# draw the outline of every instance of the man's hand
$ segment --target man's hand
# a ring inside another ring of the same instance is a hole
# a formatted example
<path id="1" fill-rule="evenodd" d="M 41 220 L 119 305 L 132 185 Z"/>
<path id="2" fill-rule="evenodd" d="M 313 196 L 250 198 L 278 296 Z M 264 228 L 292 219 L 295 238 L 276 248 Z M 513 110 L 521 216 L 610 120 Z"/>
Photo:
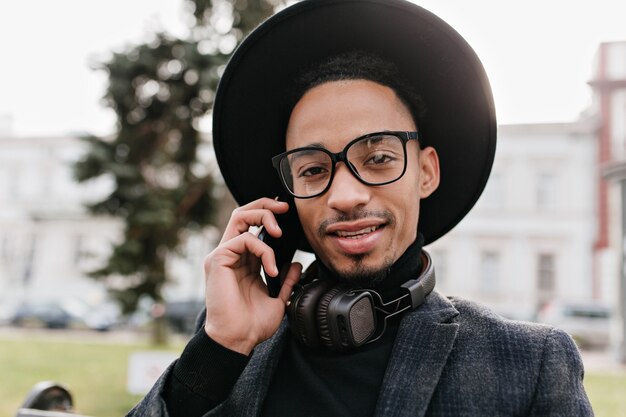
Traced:
<path id="1" fill-rule="evenodd" d="M 266 273 L 274 277 L 279 275 L 273 250 L 256 236 L 248 231 L 251 226 L 263 226 L 271 236 L 278 238 L 282 233 L 274 215 L 285 213 L 289 208 L 288 203 L 262 198 L 234 210 L 220 243 L 206 258 L 204 264 L 206 288 L 206 315 L 205 332 L 215 341 L 232 350 L 248 355 L 256 345 L 272 336 L 278 328 L 283 317 L 286 305 L 294 286 L 299 279 L 302 266 L 296 263 L 292 264 L 285 278 L 278 297 L 271 299 L 260 274 L 261 262 Z"/>

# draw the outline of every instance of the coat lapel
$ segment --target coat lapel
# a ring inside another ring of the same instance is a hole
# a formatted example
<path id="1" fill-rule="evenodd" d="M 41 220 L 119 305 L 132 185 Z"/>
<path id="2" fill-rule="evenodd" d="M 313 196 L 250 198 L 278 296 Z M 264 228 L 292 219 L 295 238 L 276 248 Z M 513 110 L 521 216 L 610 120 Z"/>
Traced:
<path id="1" fill-rule="evenodd" d="M 375 416 L 414 417 L 424 415 L 455 340 L 459 324 L 448 322 L 459 313 L 446 298 L 433 291 L 420 307 L 403 318 L 387 368 L 377 405 Z"/>

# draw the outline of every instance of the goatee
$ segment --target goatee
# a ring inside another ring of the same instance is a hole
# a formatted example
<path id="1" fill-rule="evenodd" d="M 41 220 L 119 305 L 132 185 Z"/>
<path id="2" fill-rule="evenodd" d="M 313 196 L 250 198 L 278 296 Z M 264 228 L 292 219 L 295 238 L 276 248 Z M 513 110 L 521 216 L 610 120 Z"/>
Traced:
<path id="1" fill-rule="evenodd" d="M 348 285 L 353 288 L 375 288 L 381 284 L 390 274 L 393 263 L 393 260 L 389 259 L 385 259 L 382 266 L 378 268 L 368 267 L 363 264 L 364 259 L 367 255 L 357 255 L 351 257 L 353 260 L 352 266 L 348 270 L 340 271 L 332 268 L 339 280 L 343 283 Z"/>

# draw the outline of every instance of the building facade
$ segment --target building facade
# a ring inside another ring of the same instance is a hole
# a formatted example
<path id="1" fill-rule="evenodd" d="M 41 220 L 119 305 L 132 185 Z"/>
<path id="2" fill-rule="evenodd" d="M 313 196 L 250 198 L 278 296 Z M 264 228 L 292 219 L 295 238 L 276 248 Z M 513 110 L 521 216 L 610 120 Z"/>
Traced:
<path id="1" fill-rule="evenodd" d="M 626 42 L 601 44 L 590 84 L 594 92 L 593 105 L 576 121 L 569 123 L 510 125 L 499 126 L 497 151 L 492 173 L 483 195 L 468 216 L 448 234 L 428 247 L 435 261 L 439 290 L 445 294 L 463 296 L 489 305 L 496 311 L 511 318 L 534 319 L 544 305 L 554 300 L 597 302 L 613 306 L 619 305 L 619 288 L 624 236 L 621 217 L 623 212 L 621 179 L 610 176 L 626 164 Z M 102 264 L 115 241 L 123 237 L 121 221 L 89 215 L 83 207 L 87 202 L 100 200 L 113 186 L 107 177 L 81 184 L 74 182 L 71 166 L 85 151 L 83 142 L 75 136 L 30 138 L 14 137 L 6 131 L 0 138 L 0 304 L 25 299 L 73 296 L 96 300 L 105 297 L 106 292 L 102 286 L 87 276 L 87 272 Z M 205 234 L 189 236 L 179 256 L 170 258 L 169 268 L 175 281 L 164 292 L 169 299 L 201 299 L 203 290 L 202 260 L 219 238 L 215 230 L 208 229 Z"/>
<path id="2" fill-rule="evenodd" d="M 590 119 L 576 123 L 500 126 L 497 154 L 491 176 L 483 195 L 468 217 L 450 233 L 429 246 L 437 266 L 438 289 L 446 294 L 462 296 L 485 303 L 506 316 L 531 319 L 544 302 L 557 298 L 583 300 L 594 297 L 593 250 L 596 231 L 595 122 Z M 103 263 L 114 241 L 122 237 L 122 224 L 115 219 L 91 216 L 84 208 L 84 204 L 102 198 L 113 186 L 106 178 L 79 184 L 74 181 L 71 166 L 85 152 L 81 140 L 71 136 L 52 138 L 25 138 L 5 137 L 0 139 L 0 286 L 2 290 L 0 301 L 75 296 L 97 300 L 105 296 L 105 289 L 86 274 Z M 206 235 L 189 236 L 180 256 L 171 258 L 169 264 L 175 282 L 165 290 L 169 299 L 199 299 L 203 292 L 202 259 L 211 249 L 216 237 L 209 231 Z"/>
<path id="3" fill-rule="evenodd" d="M 593 118 L 572 123 L 505 125 L 499 127 L 497 151 L 492 172 L 483 194 L 469 215 L 452 231 L 429 247 L 437 265 L 438 289 L 448 295 L 458 295 L 487 304 L 504 316 L 519 319 L 534 319 L 538 311 L 547 303 L 558 299 L 584 301 L 594 298 L 593 263 L 592 254 L 596 231 L 595 206 L 596 192 L 595 163 L 596 147 L 595 136 L 597 128 Z"/>
<path id="4" fill-rule="evenodd" d="M 91 279 L 86 277 L 86 271 L 98 267 L 109 250 L 111 241 L 119 237 L 120 225 L 111 218 L 89 216 L 82 205 L 104 195 L 111 187 L 106 178 L 82 184 L 77 184 L 72 175 L 72 165 L 84 151 L 83 144 L 75 137 L 24 137 L 2 136 L 0 140 L 0 289 L 0 302 L 13 303 L 62 297 L 79 297 L 96 302 L 104 297 L 103 288 Z"/>
<path id="5" fill-rule="evenodd" d="M 618 355 L 622 361 L 626 363 L 626 41 L 604 43 L 599 46 L 594 63 L 593 79 L 589 83 L 593 90 L 593 102 L 592 111 L 597 114 L 601 122 L 598 137 L 599 149 L 596 166 L 599 173 L 597 187 L 599 191 L 598 206 L 598 238 L 594 253 L 599 274 L 610 291 L 615 304 L 616 320 L 615 332 L 621 336 L 618 348 Z"/>

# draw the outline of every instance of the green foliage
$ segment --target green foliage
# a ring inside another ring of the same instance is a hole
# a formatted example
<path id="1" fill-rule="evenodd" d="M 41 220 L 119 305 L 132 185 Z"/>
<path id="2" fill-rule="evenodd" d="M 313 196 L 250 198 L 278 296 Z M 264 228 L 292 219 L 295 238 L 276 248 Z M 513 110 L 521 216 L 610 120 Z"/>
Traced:
<path id="1" fill-rule="evenodd" d="M 152 41 L 115 54 L 96 68 L 109 74 L 109 82 L 103 102 L 117 114 L 117 130 L 113 138 L 85 137 L 89 151 L 85 157 L 75 165 L 75 176 L 81 182 L 104 175 L 112 178 L 115 185 L 109 196 L 87 207 L 92 213 L 120 217 L 125 223 L 124 240 L 115 245 L 106 265 L 91 275 L 105 281 L 126 313 L 134 311 L 141 296 L 146 295 L 156 301 L 161 301 L 163 285 L 168 282 L 165 264 L 166 257 L 181 243 L 181 230 L 202 228 L 212 222 L 217 203 L 212 197 L 215 180 L 199 156 L 202 148 L 211 145 L 199 132 L 199 126 L 210 110 L 221 70 L 235 46 L 247 32 L 272 13 L 275 4 L 269 0 L 186 0 L 187 10 L 193 13 L 193 22 L 188 39 L 176 39 L 165 33 L 155 33 Z"/>

